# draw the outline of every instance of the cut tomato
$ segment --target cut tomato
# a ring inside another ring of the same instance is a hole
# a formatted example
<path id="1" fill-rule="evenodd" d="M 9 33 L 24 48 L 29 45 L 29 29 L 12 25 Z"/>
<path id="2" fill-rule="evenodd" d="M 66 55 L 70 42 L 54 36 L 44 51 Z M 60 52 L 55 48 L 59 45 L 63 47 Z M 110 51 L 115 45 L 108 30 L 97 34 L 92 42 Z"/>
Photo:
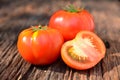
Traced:
<path id="1" fill-rule="evenodd" d="M 103 42 L 95 33 L 88 31 L 83 31 L 79 32 L 73 40 L 68 41 L 63 44 L 61 51 L 61 55 L 64 62 L 69 66 L 75 69 L 79 70 L 83 70 L 91 68 L 97 64 L 105 55 L 106 50 L 105 46 Z"/>

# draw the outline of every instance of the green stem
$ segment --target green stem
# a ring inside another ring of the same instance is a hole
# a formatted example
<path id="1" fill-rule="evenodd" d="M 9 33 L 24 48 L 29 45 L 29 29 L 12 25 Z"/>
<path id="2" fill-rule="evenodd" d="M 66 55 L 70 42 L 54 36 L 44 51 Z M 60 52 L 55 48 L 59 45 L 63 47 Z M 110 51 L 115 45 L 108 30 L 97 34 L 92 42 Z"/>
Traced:
<path id="1" fill-rule="evenodd" d="M 74 5 L 70 5 L 63 10 L 65 10 L 69 12 L 77 12 L 75 13 L 82 11 L 83 9 L 84 8 L 78 9 L 73 6 Z"/>
<path id="2" fill-rule="evenodd" d="M 33 33 L 34 32 L 35 32 L 39 30 L 46 30 L 47 28 L 47 26 L 42 27 L 40 24 L 38 27 L 36 27 L 32 26 Z"/>

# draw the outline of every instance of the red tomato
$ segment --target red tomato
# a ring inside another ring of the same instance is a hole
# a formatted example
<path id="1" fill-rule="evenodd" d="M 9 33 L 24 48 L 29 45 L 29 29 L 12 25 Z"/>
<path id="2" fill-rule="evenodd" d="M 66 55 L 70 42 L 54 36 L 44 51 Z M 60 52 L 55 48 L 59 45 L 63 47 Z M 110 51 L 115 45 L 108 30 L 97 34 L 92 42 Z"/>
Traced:
<path id="1" fill-rule="evenodd" d="M 63 43 L 63 38 L 61 33 L 54 29 L 49 28 L 45 27 L 40 27 L 36 26 L 38 27 L 29 28 L 25 30 L 23 30 L 20 34 L 18 38 L 18 40 L 17 44 L 18 50 L 23 58 L 27 61 L 33 64 L 42 65 L 50 64 L 54 62 L 58 57 L 60 54 L 60 50 Z"/>
<path id="2" fill-rule="evenodd" d="M 65 10 L 59 10 L 52 15 L 49 22 L 49 27 L 54 28 L 60 31 L 62 34 L 65 40 L 65 41 L 73 39 L 79 31 L 83 30 L 94 31 L 94 23 L 92 15 L 87 11 L 83 9 L 84 10 L 76 10 L 72 8 L 73 9 Z"/>
<path id="3" fill-rule="evenodd" d="M 97 64 L 105 55 L 106 50 L 105 46 L 103 42 L 95 33 L 88 31 L 83 31 L 79 32 L 73 40 L 68 41 L 63 44 L 61 51 L 61 55 L 64 62 L 69 66 L 75 69 L 79 70 L 83 70 L 91 68 Z"/>

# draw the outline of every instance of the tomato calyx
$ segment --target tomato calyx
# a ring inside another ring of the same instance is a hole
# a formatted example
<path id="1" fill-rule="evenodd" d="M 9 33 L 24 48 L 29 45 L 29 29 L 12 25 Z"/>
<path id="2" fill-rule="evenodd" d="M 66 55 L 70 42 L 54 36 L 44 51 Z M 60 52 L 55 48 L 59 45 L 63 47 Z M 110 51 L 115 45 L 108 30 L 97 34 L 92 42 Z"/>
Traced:
<path id="1" fill-rule="evenodd" d="M 38 26 L 32 26 L 33 33 L 34 32 L 41 30 L 47 30 L 47 26 L 44 26 L 44 27 L 40 25 Z"/>
<path id="2" fill-rule="evenodd" d="M 69 6 L 64 9 L 64 10 L 72 13 L 76 12 L 74 13 L 80 12 L 84 9 L 83 8 L 79 9 L 76 8 L 72 5 L 67 5 Z"/>

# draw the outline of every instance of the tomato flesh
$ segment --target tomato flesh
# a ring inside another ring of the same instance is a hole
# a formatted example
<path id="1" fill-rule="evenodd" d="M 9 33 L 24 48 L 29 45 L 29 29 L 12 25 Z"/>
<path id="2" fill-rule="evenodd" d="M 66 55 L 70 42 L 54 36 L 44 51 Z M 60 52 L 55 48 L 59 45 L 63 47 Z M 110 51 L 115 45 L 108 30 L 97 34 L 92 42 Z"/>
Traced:
<path id="1" fill-rule="evenodd" d="M 100 38 L 92 32 L 86 31 L 82 31 L 80 32 L 76 35 L 75 39 L 71 40 L 72 41 L 67 41 L 67 42 L 63 44 L 61 51 L 61 55 L 64 62 L 69 66 L 75 69 L 81 70 L 88 69 L 94 66 L 104 57 L 106 49 L 105 48 L 104 44 Z"/>

